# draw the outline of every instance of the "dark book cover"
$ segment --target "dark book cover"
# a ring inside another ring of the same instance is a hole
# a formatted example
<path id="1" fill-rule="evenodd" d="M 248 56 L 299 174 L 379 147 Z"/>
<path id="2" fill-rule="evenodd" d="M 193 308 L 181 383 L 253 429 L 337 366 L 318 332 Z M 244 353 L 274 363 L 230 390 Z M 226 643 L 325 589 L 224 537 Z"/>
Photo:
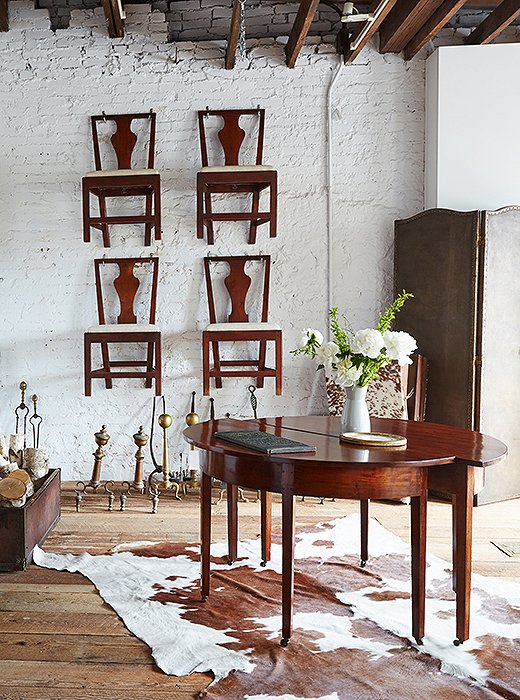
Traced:
<path id="1" fill-rule="evenodd" d="M 249 431 L 228 431 L 215 433 L 216 438 L 222 440 L 256 451 L 266 454 L 298 453 L 303 452 L 315 452 L 316 448 L 308 444 L 292 440 L 261 431 L 251 430 Z"/>

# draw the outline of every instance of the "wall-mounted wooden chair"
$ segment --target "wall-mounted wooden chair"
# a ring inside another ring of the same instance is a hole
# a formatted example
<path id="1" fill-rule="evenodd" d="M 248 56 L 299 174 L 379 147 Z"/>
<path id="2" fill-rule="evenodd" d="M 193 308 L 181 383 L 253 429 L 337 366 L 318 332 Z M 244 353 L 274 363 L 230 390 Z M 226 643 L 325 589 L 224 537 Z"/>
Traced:
<path id="1" fill-rule="evenodd" d="M 91 396 L 93 378 L 105 379 L 105 387 L 111 389 L 113 378 L 145 378 L 147 388 L 151 388 L 153 379 L 155 382 L 155 395 L 161 395 L 161 334 L 156 324 L 156 308 L 159 258 L 155 257 L 94 259 L 96 292 L 99 325 L 90 327 L 84 335 L 84 366 L 85 396 Z M 146 264 L 150 266 L 151 278 L 146 322 L 139 322 L 134 307 L 136 298 L 141 282 L 134 274 L 135 265 Z M 119 313 L 115 323 L 107 323 L 106 300 L 103 290 L 106 285 L 103 280 L 102 269 L 106 266 L 116 266 L 118 274 L 113 281 L 113 286 L 119 302 Z M 109 344 L 124 344 L 146 343 L 147 347 L 147 359 L 112 361 L 109 356 Z M 100 344 L 103 366 L 99 369 L 92 369 L 92 344 Z M 146 367 L 145 371 L 112 371 L 116 368 L 133 368 Z"/>
<path id="2" fill-rule="evenodd" d="M 82 180 L 83 210 L 83 237 L 85 242 L 91 242 L 91 227 L 102 231 L 104 247 L 110 247 L 109 226 L 113 224 L 144 224 L 145 229 L 144 245 L 151 245 L 151 235 L 153 227 L 155 240 L 161 239 L 160 173 L 154 169 L 156 114 L 152 112 L 133 114 L 91 116 L 91 122 L 95 170 L 86 174 Z M 113 198 L 145 196 L 145 214 L 107 215 L 107 199 Z M 117 163 L 116 169 L 103 169 L 103 163 L 99 129 L 101 123 L 114 122 L 115 129 L 110 141 Z M 133 156 L 138 137 L 132 130 L 132 122 L 137 120 L 146 121 L 148 135 L 146 161 L 139 165 L 132 162 L 139 159 Z M 97 197 L 99 206 L 99 216 L 91 215 L 91 195 Z"/>
<path id="3" fill-rule="evenodd" d="M 204 239 L 204 226 L 207 231 L 207 244 L 214 244 L 214 221 L 250 221 L 248 243 L 255 244 L 258 225 L 269 223 L 270 229 L 270 237 L 275 237 L 277 232 L 277 172 L 272 166 L 262 164 L 265 120 L 265 109 L 239 110 L 207 110 L 198 112 L 199 130 L 202 161 L 202 168 L 197 175 L 197 238 Z M 252 195 L 252 212 L 236 211 L 219 213 L 212 210 L 212 195 L 218 193 L 248 193 Z M 253 163 L 240 163 L 240 152 L 247 134 L 240 126 L 242 116 L 258 117 L 256 133 L 256 157 Z M 209 165 L 209 141 L 205 121 L 215 117 L 224 122 L 218 134 L 218 139 L 223 150 L 224 162 L 218 165 Z M 269 211 L 259 211 L 260 193 L 269 187 Z"/>
<path id="4" fill-rule="evenodd" d="M 256 377 L 258 387 L 263 388 L 265 377 L 274 377 L 276 382 L 276 395 L 282 395 L 282 332 L 279 326 L 268 322 L 268 310 L 270 275 L 270 257 L 263 255 L 256 256 L 224 256 L 204 258 L 204 267 L 208 300 L 210 324 L 203 332 L 203 395 L 210 395 L 210 378 L 214 378 L 216 387 L 221 389 L 223 377 Z M 263 266 L 263 275 L 260 308 L 260 323 L 251 323 L 246 309 L 246 299 L 253 279 L 244 271 L 247 263 L 254 263 Z M 224 281 L 230 304 L 230 310 L 225 323 L 219 323 L 217 319 L 212 268 L 223 264 L 227 265 L 228 273 Z M 258 359 L 220 360 L 219 342 L 256 341 L 260 344 Z M 275 345 L 275 369 L 266 367 L 266 350 L 268 341 L 273 341 Z M 210 367 L 210 344 L 213 351 L 213 367 Z"/>

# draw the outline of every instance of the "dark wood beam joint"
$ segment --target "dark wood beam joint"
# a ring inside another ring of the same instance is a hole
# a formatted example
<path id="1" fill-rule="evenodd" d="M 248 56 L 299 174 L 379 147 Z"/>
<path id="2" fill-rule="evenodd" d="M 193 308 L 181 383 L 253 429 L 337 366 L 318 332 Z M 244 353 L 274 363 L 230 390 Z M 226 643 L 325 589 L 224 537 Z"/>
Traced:
<path id="1" fill-rule="evenodd" d="M 299 7 L 286 47 L 286 61 L 288 67 L 293 68 L 295 64 L 316 13 L 319 2 L 319 0 L 302 0 Z"/>
<path id="2" fill-rule="evenodd" d="M 503 0 L 491 14 L 466 37 L 465 43 L 474 45 L 477 44 L 486 44 L 491 42 L 506 28 L 516 19 L 520 16 L 520 0 Z"/>
<path id="3" fill-rule="evenodd" d="M 235 64 L 237 49 L 239 41 L 242 15 L 241 14 L 241 4 L 240 0 L 233 0 L 232 15 L 225 60 L 225 69 L 233 69 Z"/>
<path id="4" fill-rule="evenodd" d="M 439 7 L 443 0 L 400 0 L 395 6 L 381 27 L 380 34 L 380 53 L 392 52 L 397 53 L 403 50 L 408 43 Z"/>
<path id="5" fill-rule="evenodd" d="M 110 38 L 121 38 L 125 36 L 124 16 L 122 0 L 102 0 L 102 4 L 107 24 L 108 33 Z"/>

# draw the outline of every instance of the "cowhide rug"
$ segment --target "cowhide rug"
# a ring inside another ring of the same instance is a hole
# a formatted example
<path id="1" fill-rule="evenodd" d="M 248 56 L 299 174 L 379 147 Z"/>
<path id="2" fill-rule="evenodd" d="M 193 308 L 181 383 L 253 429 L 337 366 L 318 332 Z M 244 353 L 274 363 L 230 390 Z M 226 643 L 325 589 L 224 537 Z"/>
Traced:
<path id="1" fill-rule="evenodd" d="M 118 613 L 130 631 L 149 645 L 157 665 L 167 674 L 184 675 L 197 671 L 211 671 L 216 679 L 206 690 L 207 698 L 262 700 L 383 700 L 431 698 L 438 700 L 520 698 L 520 586 L 511 582 L 474 575 L 473 579 L 471 639 L 457 648 L 452 642 L 455 635 L 454 606 L 450 565 L 434 556 L 428 556 L 427 579 L 426 635 L 421 648 L 411 640 L 410 566 L 409 546 L 372 519 L 370 526 L 370 559 L 365 570 L 359 567 L 359 516 L 351 515 L 297 534 L 296 555 L 294 634 L 287 649 L 281 648 L 281 546 L 273 544 L 273 559 L 265 569 L 260 566 L 260 544 L 258 540 L 241 542 L 238 562 L 228 567 L 225 544 L 212 545 L 212 592 L 207 603 L 200 603 L 198 545 L 138 543 L 118 546 L 111 554 L 102 556 L 52 554 L 36 549 L 34 559 L 42 567 L 81 572 L 95 584 L 104 600 Z"/>

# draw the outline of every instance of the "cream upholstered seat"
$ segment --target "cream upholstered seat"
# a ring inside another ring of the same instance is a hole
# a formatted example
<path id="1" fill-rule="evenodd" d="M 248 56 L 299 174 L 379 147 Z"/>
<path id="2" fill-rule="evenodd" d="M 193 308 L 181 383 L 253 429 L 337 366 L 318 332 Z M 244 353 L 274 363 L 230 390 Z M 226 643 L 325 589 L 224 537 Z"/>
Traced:
<path id="1" fill-rule="evenodd" d="M 280 330 L 280 325 L 265 322 L 255 323 L 244 322 L 242 323 L 214 323 L 207 326 L 205 330 L 208 332 L 235 331 L 240 331 L 242 330 L 250 332 L 259 331 L 273 331 Z"/>
<path id="2" fill-rule="evenodd" d="M 159 171 L 154 169 L 119 169 L 117 170 L 105 170 L 93 171 L 86 173 L 84 177 L 101 177 L 126 176 L 137 175 L 135 176 L 144 175 L 159 175 Z"/>
<path id="3" fill-rule="evenodd" d="M 121 333 L 138 333 L 159 331 L 158 325 L 152 324 L 140 324 L 137 323 L 133 324 L 108 324 L 92 326 L 88 328 L 87 333 L 110 333 L 114 332 Z"/>
<path id="4" fill-rule="evenodd" d="M 273 167 L 269 165 L 256 165 L 239 165 L 217 166 L 206 166 L 201 168 L 200 172 L 212 173 L 225 172 L 245 172 L 252 171 L 250 172 L 267 171 L 274 171 Z"/>

